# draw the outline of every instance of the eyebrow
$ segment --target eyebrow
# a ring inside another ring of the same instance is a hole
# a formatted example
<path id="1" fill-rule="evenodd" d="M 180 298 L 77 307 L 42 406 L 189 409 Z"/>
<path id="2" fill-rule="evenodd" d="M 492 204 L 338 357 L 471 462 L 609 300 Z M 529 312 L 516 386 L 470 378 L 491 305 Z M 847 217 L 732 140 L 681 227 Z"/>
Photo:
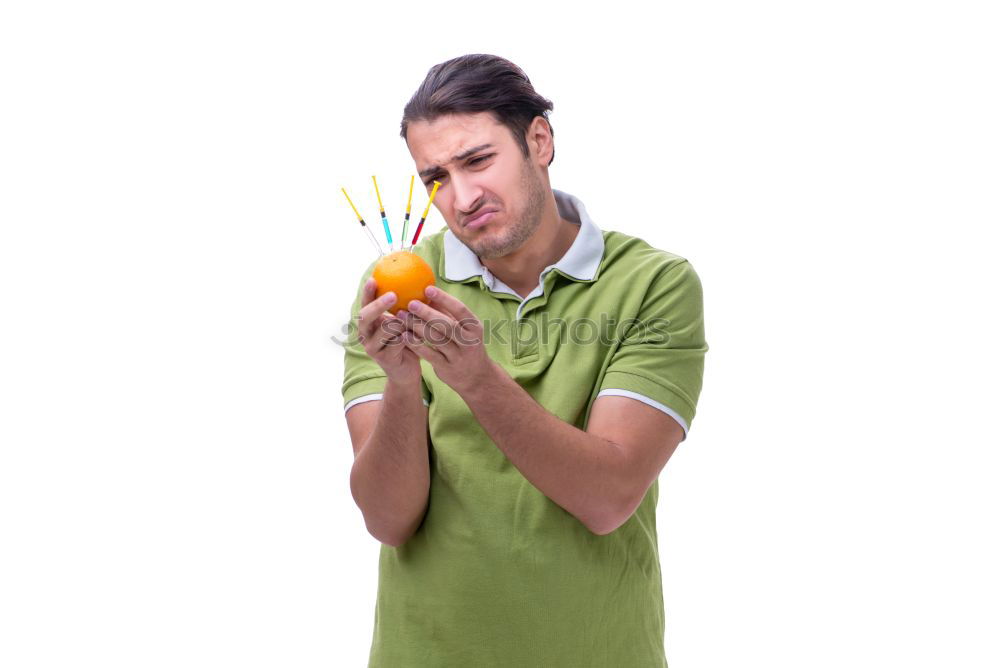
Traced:
<path id="1" fill-rule="evenodd" d="M 489 148 L 493 148 L 493 144 L 484 144 L 467 150 L 453 157 L 452 160 L 456 162 L 463 160 L 478 152 Z M 420 171 L 419 174 L 422 180 L 440 171 L 442 166 L 436 165 Z"/>

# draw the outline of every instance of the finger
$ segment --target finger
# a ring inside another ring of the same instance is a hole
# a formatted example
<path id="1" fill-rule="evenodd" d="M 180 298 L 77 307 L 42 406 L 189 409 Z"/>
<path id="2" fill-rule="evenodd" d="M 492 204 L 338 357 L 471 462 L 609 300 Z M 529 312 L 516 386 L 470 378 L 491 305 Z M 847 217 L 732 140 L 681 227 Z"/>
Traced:
<path id="1" fill-rule="evenodd" d="M 367 306 L 370 302 L 374 300 L 377 289 L 377 283 L 373 277 L 369 277 L 362 287 L 362 296 L 361 307 Z"/>
<path id="2" fill-rule="evenodd" d="M 389 348 L 401 347 L 405 347 L 403 340 L 401 336 L 392 336 L 379 343 L 377 348 L 373 352 L 372 354 L 377 354 Z"/>
<path id="3" fill-rule="evenodd" d="M 358 340 L 363 344 L 370 338 L 371 334 L 369 326 L 372 318 L 368 317 L 369 311 L 364 310 L 374 299 L 376 282 L 373 277 L 368 277 L 362 286 L 361 293 L 361 301 L 357 321 L 357 331 Z"/>
<path id="4" fill-rule="evenodd" d="M 386 309 L 391 307 L 396 298 L 395 293 L 390 291 L 361 308 L 359 312 L 359 325 L 358 323 L 359 334 L 369 338 L 373 336 L 375 329 L 379 324 L 381 320 L 380 316 L 385 313 Z"/>
<path id="5" fill-rule="evenodd" d="M 434 286 L 428 286 L 425 290 L 425 294 L 431 306 L 439 310 L 447 313 L 457 321 L 461 321 L 478 320 L 474 313 L 460 300 L 456 297 Z"/>
<path id="6" fill-rule="evenodd" d="M 394 338 L 398 338 L 406 328 L 401 321 L 387 313 L 381 313 L 376 316 L 376 320 L 372 323 L 366 323 L 363 331 L 359 326 L 358 339 L 363 346 L 375 345 L 368 350 L 369 354 L 376 353 Z"/>
<path id="7" fill-rule="evenodd" d="M 370 342 L 375 342 L 379 350 L 382 346 L 383 342 L 379 337 L 379 333 L 384 324 L 385 314 L 381 314 L 376 317 L 375 323 L 367 323 L 363 330 L 359 324 L 357 340 L 366 347 Z"/>
<path id="8" fill-rule="evenodd" d="M 378 345 L 378 350 L 386 346 L 395 343 L 400 343 L 402 334 L 407 331 L 406 326 L 400 318 L 390 316 L 382 314 L 381 319 L 375 331 L 374 338 Z"/>
<path id="9" fill-rule="evenodd" d="M 457 330 L 458 325 L 444 316 L 427 321 L 407 312 L 402 320 L 407 330 L 412 331 L 421 339 L 434 346 L 440 348 L 445 347 L 452 343 Z"/>
<path id="10" fill-rule="evenodd" d="M 420 319 L 426 322 L 455 324 L 454 319 L 448 314 L 430 306 L 419 300 L 411 300 L 406 306 L 410 312 Z"/>
<path id="11" fill-rule="evenodd" d="M 408 331 L 401 336 L 402 343 L 419 357 L 426 360 L 432 364 L 447 363 L 448 359 L 442 351 L 428 344 L 413 333 Z"/>

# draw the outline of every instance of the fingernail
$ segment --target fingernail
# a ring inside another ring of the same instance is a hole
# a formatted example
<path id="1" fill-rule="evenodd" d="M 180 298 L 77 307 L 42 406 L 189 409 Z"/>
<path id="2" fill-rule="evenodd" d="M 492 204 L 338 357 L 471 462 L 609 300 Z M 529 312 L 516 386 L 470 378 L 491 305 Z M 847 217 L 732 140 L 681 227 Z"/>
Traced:
<path id="1" fill-rule="evenodd" d="M 390 291 L 384 294 L 381 299 L 384 304 L 392 303 L 396 297 L 394 293 Z"/>
<path id="2" fill-rule="evenodd" d="M 435 286 L 429 286 L 425 289 L 425 293 L 428 297 L 433 298 L 437 296 L 438 290 Z"/>

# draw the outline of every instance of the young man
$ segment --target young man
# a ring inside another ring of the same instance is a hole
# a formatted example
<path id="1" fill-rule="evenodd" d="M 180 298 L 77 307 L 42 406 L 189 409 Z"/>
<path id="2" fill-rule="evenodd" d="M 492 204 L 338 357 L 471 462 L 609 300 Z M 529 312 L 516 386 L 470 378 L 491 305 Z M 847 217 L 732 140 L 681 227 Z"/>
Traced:
<path id="1" fill-rule="evenodd" d="M 405 108 L 401 132 L 426 187 L 440 182 L 435 201 L 448 229 L 426 237 L 413 249 L 434 268 L 438 286 L 427 289 L 427 304 L 412 300 L 395 317 L 385 312 L 395 301 L 391 293 L 377 300 L 369 265 L 353 307 L 358 336 L 346 345 L 343 395 L 355 456 L 349 484 L 371 534 L 383 543 L 370 667 L 665 667 L 663 605 L 655 517 L 659 473 L 691 425 L 701 388 L 705 351 L 701 283 L 689 261 L 627 235 L 598 228 L 579 199 L 550 187 L 548 172 L 554 153 L 549 102 L 537 94 L 518 66 L 496 56 L 470 55 L 435 65 Z"/>

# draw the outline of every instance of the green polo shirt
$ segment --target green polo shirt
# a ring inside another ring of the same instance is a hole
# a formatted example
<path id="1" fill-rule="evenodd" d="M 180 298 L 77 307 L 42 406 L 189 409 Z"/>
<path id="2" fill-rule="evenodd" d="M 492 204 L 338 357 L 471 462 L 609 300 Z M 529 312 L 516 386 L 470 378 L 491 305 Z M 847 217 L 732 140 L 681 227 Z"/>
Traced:
<path id="1" fill-rule="evenodd" d="M 665 667 L 663 602 L 655 513 L 659 482 L 654 482 L 634 514 L 617 530 L 599 537 L 528 482 L 485 433 L 462 398 L 436 376 L 430 363 L 421 360 L 424 401 L 428 406 L 430 440 L 430 496 L 425 518 L 415 534 L 401 547 L 382 546 L 369 668 L 607 667 L 632 668 Z M 490 273 L 448 229 L 425 237 L 413 250 L 434 267 L 438 286 L 461 300 L 484 323 L 487 352 L 547 411 L 585 431 L 592 403 L 603 394 L 625 396 L 652 406 L 674 418 L 688 435 L 701 389 L 706 345 L 700 278 L 685 258 L 657 249 L 638 238 L 597 228 L 579 199 L 555 189 L 560 216 L 582 227 L 562 259 L 542 271 L 538 287 L 524 299 Z M 345 349 L 344 410 L 360 402 L 381 399 L 386 375 L 352 337 Z M 373 261 L 360 280 L 352 314 L 359 311 L 361 286 L 372 273 Z"/>

